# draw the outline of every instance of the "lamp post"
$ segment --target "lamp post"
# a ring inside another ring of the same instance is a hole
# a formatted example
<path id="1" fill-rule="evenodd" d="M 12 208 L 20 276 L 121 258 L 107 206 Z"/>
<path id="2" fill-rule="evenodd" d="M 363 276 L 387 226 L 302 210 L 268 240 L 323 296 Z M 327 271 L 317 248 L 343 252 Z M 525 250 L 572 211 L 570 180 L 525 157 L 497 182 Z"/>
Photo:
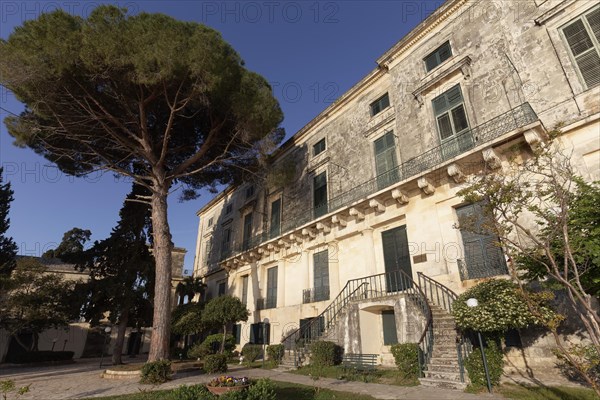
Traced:
<path id="1" fill-rule="evenodd" d="M 102 354 L 100 364 L 100 368 L 102 368 L 103 359 L 105 354 L 105 352 L 107 345 L 108 338 L 110 337 L 110 333 L 112 329 L 110 326 L 107 326 L 104 330 L 105 334 L 105 338 L 104 343 L 102 350 Z"/>
<path id="2" fill-rule="evenodd" d="M 263 320 L 263 324 L 262 328 L 263 332 L 263 341 L 262 339 L 263 344 L 263 348 L 262 365 L 263 370 L 265 366 L 266 346 L 267 337 L 266 333 L 266 329 L 267 323 L 268 325 L 270 321 L 268 318 L 264 318 Z"/>
<path id="3" fill-rule="evenodd" d="M 51 351 L 54 351 L 55 346 L 57 341 L 58 341 L 58 338 L 54 338 L 52 341 L 53 344 L 52 345 Z"/>
<path id="4" fill-rule="evenodd" d="M 478 330 L 477 332 L 480 349 L 482 355 L 482 359 L 484 367 L 488 391 L 492 394 L 492 389 L 486 357 L 483 345 L 481 334 Z M 478 300 L 475 298 L 470 298 L 465 302 L 469 308 L 474 308 L 478 306 Z"/>

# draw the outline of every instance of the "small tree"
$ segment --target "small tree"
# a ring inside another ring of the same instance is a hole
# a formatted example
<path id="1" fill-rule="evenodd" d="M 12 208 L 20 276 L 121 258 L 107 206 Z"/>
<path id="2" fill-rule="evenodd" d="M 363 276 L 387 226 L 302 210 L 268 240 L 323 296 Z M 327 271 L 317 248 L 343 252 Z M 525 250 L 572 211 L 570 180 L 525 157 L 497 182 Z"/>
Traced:
<path id="1" fill-rule="evenodd" d="M 13 338 L 25 349 L 29 351 L 37 351 L 39 336 L 44 330 L 52 328 L 66 328 L 79 305 L 73 303 L 72 298 L 74 282 L 64 280 L 61 275 L 50 272 L 34 258 L 20 258 L 14 271 L 8 278 L 3 278 L 5 291 L 0 296 L 0 328 L 6 329 Z M 19 335 L 25 332 L 33 333 L 33 343 L 29 347 L 21 341 Z"/>
<path id="2" fill-rule="evenodd" d="M 13 200 L 13 192 L 11 189 L 10 183 L 3 184 L 2 179 L 3 169 L 0 167 L 0 276 L 4 275 L 5 276 L 9 275 L 15 267 L 15 258 L 17 251 L 17 246 L 11 237 L 6 236 L 10 223 L 8 216 L 11 201 Z"/>
<path id="3" fill-rule="evenodd" d="M 173 310 L 172 317 L 171 328 L 173 333 L 181 335 L 189 335 L 196 334 L 205 329 L 206 324 L 202 317 L 202 315 L 205 305 L 203 302 L 192 302 L 179 305 Z"/>
<path id="4" fill-rule="evenodd" d="M 509 156 L 512 162 L 499 171 L 492 171 L 485 169 L 471 178 L 468 187 L 458 193 L 471 202 L 484 201 L 486 210 L 494 216 L 492 225 L 489 229 L 497 233 L 501 245 L 513 261 L 509 265 L 512 276 L 519 286 L 532 314 L 539 318 L 543 313 L 536 301 L 523 288 L 530 278 L 542 277 L 564 290 L 576 316 L 585 328 L 596 354 L 600 354 L 600 318 L 593 305 L 593 299 L 597 293 L 597 283 L 600 279 L 600 246 L 599 223 L 597 207 L 600 202 L 600 187 L 598 183 L 588 183 L 576 174 L 571 163 L 571 157 L 561 144 L 560 130 L 549 132 L 550 139 L 525 157 L 522 149 L 516 149 L 520 157 Z M 573 356 L 559 334 L 556 319 L 545 326 L 552 332 L 560 352 L 580 373 L 600 396 L 600 387 Z"/>
<path id="5" fill-rule="evenodd" d="M 202 317 L 207 325 L 217 327 L 222 327 L 223 331 L 223 340 L 221 344 L 220 353 L 224 353 L 225 344 L 225 340 L 227 332 L 227 326 L 241 321 L 247 321 L 249 313 L 246 307 L 239 298 L 233 296 L 225 295 L 213 299 L 207 303 Z"/>

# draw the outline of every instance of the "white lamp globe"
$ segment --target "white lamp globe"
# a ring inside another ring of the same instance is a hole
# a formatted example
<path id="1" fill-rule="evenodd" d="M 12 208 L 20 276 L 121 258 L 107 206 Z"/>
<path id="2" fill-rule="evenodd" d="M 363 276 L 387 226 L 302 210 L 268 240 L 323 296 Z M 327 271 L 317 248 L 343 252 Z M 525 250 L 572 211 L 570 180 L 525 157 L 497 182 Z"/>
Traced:
<path id="1" fill-rule="evenodd" d="M 104 330 L 107 334 L 111 332 L 112 328 L 110 327 L 106 327 Z"/>
<path id="2" fill-rule="evenodd" d="M 467 306 L 471 308 L 479 306 L 478 305 L 478 300 L 475 298 L 469 298 L 466 302 Z"/>

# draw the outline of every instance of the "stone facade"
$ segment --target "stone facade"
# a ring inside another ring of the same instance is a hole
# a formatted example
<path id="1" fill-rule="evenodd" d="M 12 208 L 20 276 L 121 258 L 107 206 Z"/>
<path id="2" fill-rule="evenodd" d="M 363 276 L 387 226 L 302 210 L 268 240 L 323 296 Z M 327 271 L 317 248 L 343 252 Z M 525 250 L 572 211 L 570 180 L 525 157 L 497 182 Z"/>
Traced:
<path id="1" fill-rule="evenodd" d="M 595 2 L 546 0 L 479 1 L 449 0 L 376 61 L 379 66 L 280 147 L 268 178 L 225 190 L 198 212 L 199 223 L 194 275 L 205 277 L 210 297 L 225 292 L 244 298 L 252 315 L 242 329 L 240 346 L 249 341 L 250 324 L 269 319 L 273 344 L 300 326 L 301 320 L 318 316 L 339 298 L 353 280 L 384 273 L 390 269 L 383 250 L 391 232 L 406 231 L 409 255 L 402 267 L 416 283 L 420 272 L 459 293 L 478 282 L 467 260 L 464 238 L 456 227 L 462 200 L 457 195 L 465 176 L 486 166 L 500 169 L 517 148 L 525 157 L 558 122 L 563 126 L 562 145 L 573 152 L 571 160 L 584 178 L 600 179 L 600 76 L 593 85 L 584 80 L 562 31 L 565 25 L 597 9 Z M 384 344 L 382 310 L 394 310 L 397 341 L 418 341 L 420 335 L 407 331 L 408 326 L 421 327 L 426 316 L 406 306 L 400 296 L 358 302 L 346 308 L 336 340 L 354 352 L 381 354 L 383 363 L 390 362 L 389 345 Z M 315 267 L 319 253 L 327 250 L 327 296 L 311 298 L 323 272 Z M 327 208 L 317 210 L 319 175 L 326 175 Z M 273 203 L 280 198 L 280 229 L 273 230 Z M 269 269 L 277 266 L 277 283 L 268 283 Z M 438 63 L 427 72 L 426 64 L 434 54 Z M 378 146 L 385 146 L 385 156 L 379 154 Z M 453 106 L 443 109 L 441 101 Z M 324 151 L 318 142 L 325 140 Z"/>

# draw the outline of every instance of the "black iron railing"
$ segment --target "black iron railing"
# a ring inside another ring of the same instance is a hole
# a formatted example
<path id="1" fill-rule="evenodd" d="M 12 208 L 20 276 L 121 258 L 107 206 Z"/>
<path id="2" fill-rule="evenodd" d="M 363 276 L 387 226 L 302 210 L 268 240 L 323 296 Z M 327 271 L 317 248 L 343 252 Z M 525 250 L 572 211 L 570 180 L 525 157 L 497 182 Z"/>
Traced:
<path id="1" fill-rule="evenodd" d="M 398 270 L 357 279 L 349 280 L 331 304 L 319 315 L 303 326 L 287 335 L 282 340 L 286 350 L 292 351 L 295 355 L 295 364 L 299 363 L 296 354 L 303 353 L 309 345 L 334 329 L 340 315 L 344 313 L 348 305 L 353 301 L 380 298 L 404 293 L 409 299 L 421 312 L 425 319 L 425 326 L 419 341 L 421 351 L 428 363 L 431 356 L 433 345 L 432 314 L 425 295 L 411 277 L 402 271 Z"/>
<path id="2" fill-rule="evenodd" d="M 317 287 L 303 290 L 302 294 L 303 304 L 328 300 L 330 299 L 330 290 L 329 286 L 320 286 L 322 287 Z"/>
<path id="3" fill-rule="evenodd" d="M 446 286 L 427 276 L 420 272 L 417 271 L 418 283 L 430 303 L 436 305 L 445 310 L 448 314 L 452 315 L 452 306 L 458 295 Z M 465 382 L 464 371 L 464 360 L 469 355 L 472 350 L 471 342 L 467 337 L 457 332 L 456 342 L 457 354 L 461 382 Z M 426 361 L 423 366 L 427 364 Z"/>
<path id="4" fill-rule="evenodd" d="M 528 103 L 524 103 L 509 111 L 494 118 L 476 127 L 471 128 L 458 135 L 446 140 L 440 145 L 420 155 L 406 161 L 397 167 L 390 170 L 339 194 L 322 205 L 305 209 L 297 213 L 295 218 L 285 217 L 281 223 L 280 232 L 285 234 L 326 214 L 350 205 L 392 185 L 416 176 L 468 151 L 487 143 L 507 133 L 530 124 L 538 120 L 537 115 Z M 273 238 L 269 233 L 262 233 L 221 254 L 221 260 L 225 259 L 256 246 Z"/>

